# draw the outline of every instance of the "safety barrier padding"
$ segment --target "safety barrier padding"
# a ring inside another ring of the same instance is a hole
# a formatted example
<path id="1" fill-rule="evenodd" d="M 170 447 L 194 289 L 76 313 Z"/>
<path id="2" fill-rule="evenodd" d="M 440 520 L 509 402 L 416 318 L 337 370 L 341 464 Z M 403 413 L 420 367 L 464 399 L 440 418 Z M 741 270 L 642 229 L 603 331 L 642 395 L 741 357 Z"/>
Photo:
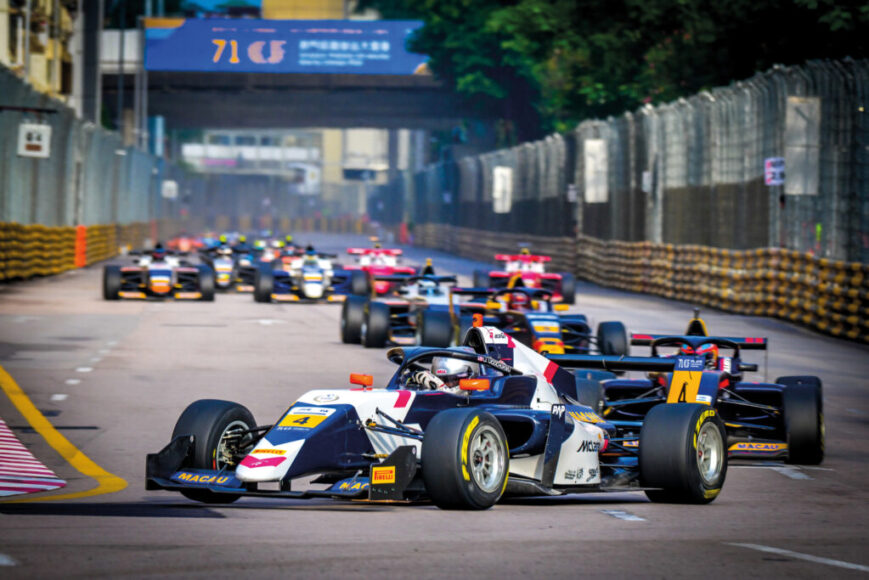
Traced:
<path id="1" fill-rule="evenodd" d="M 23 279 L 38 276 L 57 274 L 75 268 L 75 251 L 76 229 L 71 227 L 50 227 L 39 225 L 23 225 L 15 223 L 0 223 L 0 280 Z"/>
<path id="2" fill-rule="evenodd" d="M 578 236 L 576 248 L 578 277 L 602 285 L 689 302 L 739 314 L 780 318 L 838 337 L 869 343 L 869 264 L 835 261 L 787 249 L 767 248 L 740 251 L 693 245 L 654 244 L 649 242 L 604 241 L 586 236 Z"/>

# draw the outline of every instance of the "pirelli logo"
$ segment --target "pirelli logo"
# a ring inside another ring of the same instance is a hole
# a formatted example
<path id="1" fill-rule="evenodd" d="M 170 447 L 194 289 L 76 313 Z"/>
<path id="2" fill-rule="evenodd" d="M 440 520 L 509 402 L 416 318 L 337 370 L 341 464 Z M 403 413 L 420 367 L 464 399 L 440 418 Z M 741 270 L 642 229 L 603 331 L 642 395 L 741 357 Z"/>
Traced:
<path id="1" fill-rule="evenodd" d="M 387 484 L 394 484 L 396 480 L 396 470 L 395 466 L 376 466 L 372 468 L 371 477 L 371 481 L 372 485 Z"/>

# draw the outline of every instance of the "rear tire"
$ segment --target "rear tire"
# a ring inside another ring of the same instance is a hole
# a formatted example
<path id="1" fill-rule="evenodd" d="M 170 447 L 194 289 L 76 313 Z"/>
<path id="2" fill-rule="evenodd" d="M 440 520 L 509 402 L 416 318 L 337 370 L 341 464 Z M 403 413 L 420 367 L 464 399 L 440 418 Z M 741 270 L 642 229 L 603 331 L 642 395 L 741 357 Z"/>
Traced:
<path id="1" fill-rule="evenodd" d="M 628 356 L 630 351 L 627 333 L 625 326 L 619 321 L 600 322 L 597 331 L 597 343 L 600 354 L 605 355 Z"/>
<path id="2" fill-rule="evenodd" d="M 270 266 L 261 266 L 256 270 L 254 280 L 254 301 L 262 303 L 270 303 L 274 287 L 274 275 Z"/>
<path id="3" fill-rule="evenodd" d="M 490 284 L 490 277 L 488 272 L 480 270 L 475 270 L 473 273 L 473 287 L 480 288 L 488 288 Z"/>
<path id="4" fill-rule="evenodd" d="M 576 301 L 576 282 L 573 274 L 563 272 L 561 282 L 561 294 L 563 303 L 573 305 Z"/>
<path id="5" fill-rule="evenodd" d="M 726 476 L 727 464 L 726 434 L 724 424 L 715 408 L 705 405 L 692 403 L 658 404 L 647 413 L 641 430 L 639 446 L 639 463 L 642 486 L 662 489 L 646 490 L 647 497 L 654 502 L 704 504 L 713 501 L 719 494 Z"/>
<path id="6" fill-rule="evenodd" d="M 172 434 L 172 438 L 183 435 L 194 435 L 194 447 L 184 466 L 195 469 L 219 470 L 228 465 L 230 471 L 234 471 L 234 466 L 225 463 L 220 452 L 225 444 L 225 436 L 235 430 L 250 429 L 256 426 L 253 416 L 247 408 L 235 402 L 212 399 L 203 399 L 190 404 L 179 417 Z M 180 491 L 186 498 L 205 503 L 230 503 L 236 501 L 241 495 L 217 493 L 204 489 L 191 489 Z"/>
<path id="7" fill-rule="evenodd" d="M 509 454 L 504 431 L 495 417 L 489 413 L 467 408 L 445 410 L 434 416 L 425 430 L 421 454 L 422 474 L 425 488 L 435 505 L 442 509 L 488 509 L 497 502 L 505 490 L 509 469 Z"/>
<path id="8" fill-rule="evenodd" d="M 366 298 L 354 295 L 348 295 L 343 303 L 340 326 L 341 338 L 342 342 L 346 344 L 359 344 L 361 340 L 361 329 L 364 321 Z"/>
<path id="9" fill-rule="evenodd" d="M 359 270 L 354 270 L 350 272 L 350 281 L 351 293 L 358 296 L 370 296 L 371 292 L 371 286 L 369 277 L 366 271 Z"/>
<path id="10" fill-rule="evenodd" d="M 215 274 L 213 269 L 206 265 L 199 265 L 198 268 L 199 273 L 200 301 L 214 301 L 215 291 Z"/>
<path id="11" fill-rule="evenodd" d="M 439 311 L 425 310 L 421 312 L 419 319 L 419 346 L 444 348 L 449 347 L 453 339 L 453 332 L 452 321 L 449 312 L 445 311 Z"/>
<path id="12" fill-rule="evenodd" d="M 108 265 L 104 267 L 103 280 L 103 294 L 105 300 L 118 300 L 122 282 L 121 267 L 114 265 Z"/>
<path id="13" fill-rule="evenodd" d="M 367 304 L 364 325 L 361 334 L 361 339 L 362 343 L 365 348 L 380 348 L 385 347 L 388 339 L 390 323 L 390 310 L 388 305 L 380 302 L 372 301 Z"/>
<path id="14" fill-rule="evenodd" d="M 788 454 L 787 463 L 814 465 L 820 464 L 823 460 L 825 452 L 825 428 L 823 418 L 822 384 L 819 378 L 812 376 L 787 376 L 776 379 L 776 383 L 784 385 L 783 400 L 783 410 Z"/>

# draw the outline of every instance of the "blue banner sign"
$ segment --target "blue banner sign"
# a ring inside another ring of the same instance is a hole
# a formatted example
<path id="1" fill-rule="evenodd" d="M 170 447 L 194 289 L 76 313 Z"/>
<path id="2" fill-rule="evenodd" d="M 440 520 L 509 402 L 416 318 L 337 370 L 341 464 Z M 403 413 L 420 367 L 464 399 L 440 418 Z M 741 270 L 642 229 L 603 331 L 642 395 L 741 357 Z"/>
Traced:
<path id="1" fill-rule="evenodd" d="M 405 46 L 409 36 L 422 25 L 422 21 L 278 20 L 231 19 L 186 19 L 145 18 L 145 67 L 151 71 L 173 71 L 328 74 L 375 74 L 396 75 L 427 74 L 427 56 L 408 52 Z"/>

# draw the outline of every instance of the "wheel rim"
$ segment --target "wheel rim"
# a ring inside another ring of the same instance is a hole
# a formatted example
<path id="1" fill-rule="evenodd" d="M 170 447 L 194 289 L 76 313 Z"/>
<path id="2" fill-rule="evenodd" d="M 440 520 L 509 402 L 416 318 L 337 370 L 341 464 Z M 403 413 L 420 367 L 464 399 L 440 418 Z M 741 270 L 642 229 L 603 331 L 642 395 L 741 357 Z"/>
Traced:
<path id="1" fill-rule="evenodd" d="M 229 441 L 235 438 L 231 436 L 233 433 L 249 429 L 248 425 L 242 421 L 236 420 L 227 425 L 221 434 L 215 451 L 214 462 L 214 468 L 220 470 L 228 466 L 232 465 L 233 454 L 230 448 Z"/>
<path id="2" fill-rule="evenodd" d="M 697 437 L 697 444 L 696 448 L 698 469 L 701 477 L 706 484 L 712 485 L 716 483 L 721 473 L 723 462 L 723 441 L 719 430 L 714 423 L 708 422 L 701 427 Z"/>
<path id="3" fill-rule="evenodd" d="M 490 493 L 499 489 L 505 469 L 505 453 L 498 434 L 491 426 L 484 426 L 475 433 L 469 445 L 469 452 L 471 467 L 471 474 L 476 484 L 485 492 Z"/>

